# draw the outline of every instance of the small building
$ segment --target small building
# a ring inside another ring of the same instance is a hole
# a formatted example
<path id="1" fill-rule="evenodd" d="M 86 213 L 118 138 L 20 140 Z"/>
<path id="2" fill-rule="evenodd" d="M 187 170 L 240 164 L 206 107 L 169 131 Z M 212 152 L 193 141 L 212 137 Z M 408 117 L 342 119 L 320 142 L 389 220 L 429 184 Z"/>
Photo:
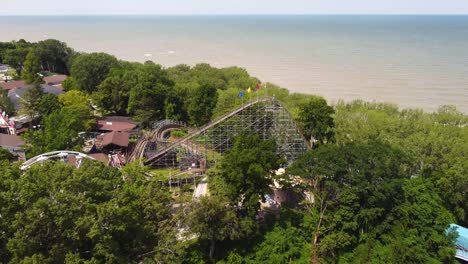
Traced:
<path id="1" fill-rule="evenodd" d="M 107 133 L 98 137 L 102 137 L 102 140 L 100 145 L 102 149 L 112 150 L 117 149 L 125 149 L 128 147 L 129 143 L 129 135 L 127 132 L 123 132 L 113 131 L 114 132 Z"/>
<path id="2" fill-rule="evenodd" d="M 110 131 L 125 132 L 129 132 L 133 131 L 138 127 L 138 123 L 134 121 L 129 117 L 121 116 L 109 116 L 104 119 L 100 120 L 97 121 L 98 130 L 106 132 Z"/>
<path id="3" fill-rule="evenodd" d="M 103 153 L 96 153 L 92 155 L 100 155 L 99 160 L 105 160 L 102 154 L 108 155 L 108 161 L 107 165 L 114 167 L 120 168 L 126 164 L 127 160 L 126 155 L 129 144 L 129 133 L 123 132 L 114 131 L 108 133 L 97 136 L 95 142 L 95 148 L 103 152 Z"/>
<path id="4" fill-rule="evenodd" d="M 58 86 L 62 84 L 62 83 L 67 77 L 67 75 L 50 75 L 52 76 L 47 76 L 43 78 L 44 81 L 46 85 Z"/>
<path id="5" fill-rule="evenodd" d="M 22 147 L 23 147 L 25 143 L 24 142 L 19 136 L 15 135 L 4 134 L 0 134 L 0 147 L 8 150 L 13 154 L 18 156 L 20 160 L 25 160 L 25 155 L 24 151 Z"/>
<path id="6" fill-rule="evenodd" d="M 28 90 L 34 86 L 31 85 L 25 85 L 21 87 L 16 87 L 9 90 L 8 92 L 8 96 L 14 105 L 14 106 L 17 111 L 22 109 L 23 108 L 21 103 L 23 94 Z M 48 85 L 41 85 L 42 88 L 45 93 L 48 93 L 58 95 L 66 93 L 61 89 L 54 86 Z"/>
<path id="7" fill-rule="evenodd" d="M 27 85 L 24 81 L 20 80 L 15 80 L 17 81 L 11 81 L 0 83 L 0 87 L 4 90 L 9 91 L 13 89 L 21 88 L 27 86 Z"/>

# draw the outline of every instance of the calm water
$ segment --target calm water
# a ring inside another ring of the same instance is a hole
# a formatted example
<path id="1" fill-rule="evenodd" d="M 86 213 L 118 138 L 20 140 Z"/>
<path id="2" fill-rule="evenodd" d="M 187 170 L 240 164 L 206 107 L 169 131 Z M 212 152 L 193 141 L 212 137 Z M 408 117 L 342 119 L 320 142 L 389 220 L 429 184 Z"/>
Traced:
<path id="1" fill-rule="evenodd" d="M 142 61 L 150 59 L 165 66 L 170 66 L 181 63 L 193 64 L 205 61 L 218 67 L 237 65 L 245 68 L 253 75 L 295 91 L 323 95 L 332 103 L 340 99 L 348 100 L 358 98 L 396 103 L 404 107 L 417 107 L 433 111 L 440 105 L 452 104 L 468 114 L 468 16 L 192 16 L 92 17 L 0 17 L 4 26 L 0 31 L 0 42 L 23 38 L 33 41 L 49 38 L 61 39 L 78 51 L 105 51 L 125 60 Z"/>

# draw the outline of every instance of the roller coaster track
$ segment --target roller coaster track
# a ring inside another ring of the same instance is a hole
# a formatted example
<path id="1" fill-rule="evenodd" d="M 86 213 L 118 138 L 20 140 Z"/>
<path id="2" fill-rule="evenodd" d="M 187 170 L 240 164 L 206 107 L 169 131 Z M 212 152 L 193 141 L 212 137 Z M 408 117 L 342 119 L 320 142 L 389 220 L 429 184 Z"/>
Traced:
<path id="1" fill-rule="evenodd" d="M 30 159 L 23 163 L 21 167 L 19 167 L 23 170 L 27 170 L 28 169 L 35 164 L 45 162 L 43 161 L 52 160 L 63 160 L 67 159 L 71 156 L 75 157 L 75 167 L 79 168 L 81 165 L 83 159 L 95 160 L 95 159 L 83 153 L 74 151 L 64 150 L 60 150 L 62 151 L 55 151 L 41 154 Z"/>
<path id="2" fill-rule="evenodd" d="M 279 104 L 273 97 L 262 97 L 264 98 L 259 98 L 248 102 L 244 104 L 240 107 L 232 111 L 225 114 L 213 121 L 199 128 L 195 131 L 189 135 L 175 142 L 160 150 L 149 158 L 145 163 L 150 164 L 162 157 L 169 152 L 175 149 L 176 147 L 181 146 L 211 128 L 236 115 L 240 113 L 246 109 L 254 105 L 259 103 L 270 102 L 276 102 Z"/>
<path id="3" fill-rule="evenodd" d="M 164 120 L 155 125 L 155 129 L 150 132 L 143 135 L 143 138 L 138 141 L 133 148 L 128 158 L 128 162 L 133 162 L 137 160 L 143 158 L 146 147 L 149 142 L 153 142 L 158 141 L 160 142 L 165 140 L 164 137 L 167 133 L 167 132 L 185 127 L 187 126 L 184 123 L 175 121 L 168 120 Z"/>

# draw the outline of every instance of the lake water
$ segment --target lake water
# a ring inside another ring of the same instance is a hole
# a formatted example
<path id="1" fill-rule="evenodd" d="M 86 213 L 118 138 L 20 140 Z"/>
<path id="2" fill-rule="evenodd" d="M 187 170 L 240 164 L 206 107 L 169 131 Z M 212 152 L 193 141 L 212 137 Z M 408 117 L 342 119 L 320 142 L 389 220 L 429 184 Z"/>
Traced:
<path id="1" fill-rule="evenodd" d="M 206 62 L 218 67 L 237 65 L 245 68 L 253 75 L 264 81 L 273 82 L 292 91 L 322 95 L 332 103 L 340 99 L 350 100 L 360 98 L 369 100 L 392 102 L 404 107 L 416 107 L 431 111 L 436 110 L 438 106 L 447 104 L 456 105 L 462 112 L 468 113 L 468 16 L 325 16 L 112 16 L 0 17 L 3 26 L 0 32 L 0 41 L 16 40 L 22 38 L 33 41 L 49 38 L 55 38 L 66 42 L 78 51 L 104 51 L 125 60 L 138 61 L 152 60 L 165 66 L 170 66 L 182 63 L 191 64 Z"/>

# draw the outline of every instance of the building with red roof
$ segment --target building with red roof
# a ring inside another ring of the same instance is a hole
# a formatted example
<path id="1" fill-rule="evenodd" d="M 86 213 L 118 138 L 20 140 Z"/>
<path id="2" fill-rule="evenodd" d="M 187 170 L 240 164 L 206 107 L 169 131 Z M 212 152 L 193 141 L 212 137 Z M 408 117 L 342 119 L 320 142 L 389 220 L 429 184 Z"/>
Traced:
<path id="1" fill-rule="evenodd" d="M 110 116 L 105 119 L 97 121 L 98 130 L 103 131 L 108 131 L 129 132 L 135 129 L 138 125 L 138 123 L 134 121 L 129 117 L 119 116 Z"/>
<path id="2" fill-rule="evenodd" d="M 4 90 L 8 90 L 7 91 L 14 89 L 21 88 L 27 85 L 24 81 L 20 80 L 16 80 L 18 81 L 14 81 L 4 82 L 0 83 L 0 87 Z"/>
<path id="3" fill-rule="evenodd" d="M 125 132 L 112 131 L 114 132 L 107 133 L 102 136 L 101 147 L 104 148 L 116 148 L 114 147 L 121 148 L 127 148 L 129 144 L 129 133 Z"/>
<path id="4" fill-rule="evenodd" d="M 47 76 L 43 78 L 45 84 L 50 85 L 58 85 L 62 84 L 62 82 L 68 77 L 65 75 L 54 75 L 50 76 Z"/>

